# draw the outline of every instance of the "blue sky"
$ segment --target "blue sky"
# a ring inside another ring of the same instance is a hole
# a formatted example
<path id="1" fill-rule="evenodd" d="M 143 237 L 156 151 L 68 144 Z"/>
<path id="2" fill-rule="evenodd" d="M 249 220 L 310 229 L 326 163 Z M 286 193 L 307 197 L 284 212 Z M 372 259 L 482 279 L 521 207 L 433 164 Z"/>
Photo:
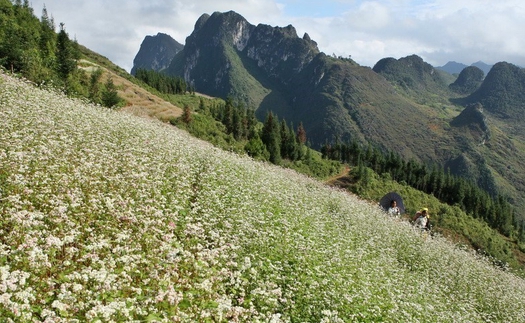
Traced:
<path id="1" fill-rule="evenodd" d="M 107 57 L 113 62 L 129 71 L 144 37 L 162 32 L 170 35 L 183 45 L 186 37 L 191 34 L 196 20 L 204 13 L 222 12 L 233 10 L 245 17 L 251 24 L 256 25 L 260 23 L 275 26 L 294 25 L 300 38 L 306 32 L 318 45 L 319 49 L 327 54 L 353 58 L 359 64 L 372 67 L 379 59 L 386 57 L 399 58 L 414 54 L 421 56 L 425 61 L 435 66 L 440 66 L 450 61 L 457 61 L 468 65 L 481 60 L 491 65 L 502 60 L 525 67 L 525 2 L 521 0 L 378 0 L 374 1 L 356 0 L 202 0 L 30 0 L 36 14 L 39 18 L 44 4 L 56 23 L 64 22 L 69 35 L 83 45 Z"/>

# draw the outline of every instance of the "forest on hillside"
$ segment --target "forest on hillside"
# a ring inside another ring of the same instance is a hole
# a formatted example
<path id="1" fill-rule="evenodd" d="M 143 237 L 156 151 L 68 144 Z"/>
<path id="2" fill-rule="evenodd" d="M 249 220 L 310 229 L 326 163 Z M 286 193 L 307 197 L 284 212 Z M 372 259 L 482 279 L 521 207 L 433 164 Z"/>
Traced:
<path id="1" fill-rule="evenodd" d="M 63 23 L 59 23 L 58 30 L 54 20 L 49 14 L 44 5 L 40 20 L 35 16 L 34 11 L 28 0 L 20 1 L 0 0 L 0 65 L 8 71 L 19 74 L 41 86 L 50 86 L 58 89 L 71 96 L 88 98 L 91 102 L 108 107 L 118 106 L 122 101 L 111 78 L 102 83 L 102 69 L 88 75 L 83 69 L 79 68 L 81 57 L 81 53 L 78 42 L 70 38 Z"/>

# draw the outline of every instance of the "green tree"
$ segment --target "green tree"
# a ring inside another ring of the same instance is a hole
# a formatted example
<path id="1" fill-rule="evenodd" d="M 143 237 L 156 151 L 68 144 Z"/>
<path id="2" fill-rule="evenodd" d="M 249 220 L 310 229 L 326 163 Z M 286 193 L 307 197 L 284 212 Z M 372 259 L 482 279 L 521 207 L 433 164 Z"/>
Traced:
<path id="1" fill-rule="evenodd" d="M 264 160 L 269 160 L 270 156 L 270 154 L 267 150 L 263 142 L 259 136 L 257 135 L 256 135 L 252 138 L 251 138 L 245 146 L 245 150 L 248 155 L 255 159 Z"/>
<path id="2" fill-rule="evenodd" d="M 103 89 L 101 99 L 103 107 L 104 106 L 110 108 L 116 107 L 121 101 L 122 99 L 119 97 L 117 89 L 111 77 L 108 77 L 108 78 Z"/>
<path id="3" fill-rule="evenodd" d="M 247 139 L 251 139 L 255 137 L 259 137 L 259 133 L 257 129 L 259 122 L 256 117 L 254 109 L 248 108 L 246 111 L 246 121 L 247 135 Z"/>
<path id="4" fill-rule="evenodd" d="M 101 104 L 100 80 L 102 76 L 102 69 L 98 68 L 91 74 L 89 82 L 89 92 L 88 96 L 91 101 L 97 104 Z"/>
<path id="5" fill-rule="evenodd" d="M 55 55 L 56 41 L 56 36 L 54 23 L 53 19 L 49 17 L 45 4 L 42 11 L 41 22 L 40 24 L 41 28 L 41 32 L 39 42 L 39 48 L 41 52 L 43 60 L 44 59 L 54 59 Z M 47 63 L 51 67 L 51 60 Z"/>
<path id="6" fill-rule="evenodd" d="M 59 76 L 67 86 L 68 81 L 68 77 L 75 71 L 76 67 L 76 62 L 74 58 L 73 47 L 68 35 L 65 30 L 64 23 L 60 23 L 60 31 L 57 37 L 56 57 L 57 59 L 57 71 Z"/>
<path id="7" fill-rule="evenodd" d="M 39 21 L 33 16 L 31 8 L 22 6 L 21 2 L 17 2 L 14 6 L 4 2 L 0 6 L 1 11 L 0 14 L 0 36 L 0 62 L 8 69 L 14 72 L 21 72 L 25 74 L 29 68 L 34 68 L 35 61 L 33 62 L 35 51 L 38 45 L 38 40 L 40 33 Z"/>
<path id="8" fill-rule="evenodd" d="M 281 140 L 280 135 L 279 123 L 276 117 L 274 117 L 272 111 L 268 112 L 266 120 L 263 127 L 262 134 L 261 138 L 267 149 L 270 155 L 269 161 L 275 164 L 280 164 L 281 160 L 280 147 Z"/>

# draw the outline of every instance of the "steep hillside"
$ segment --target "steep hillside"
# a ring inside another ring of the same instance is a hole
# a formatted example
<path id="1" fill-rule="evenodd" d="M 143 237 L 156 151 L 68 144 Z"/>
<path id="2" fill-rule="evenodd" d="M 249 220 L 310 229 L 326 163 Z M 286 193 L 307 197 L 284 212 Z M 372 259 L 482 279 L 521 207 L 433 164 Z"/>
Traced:
<path id="1" fill-rule="evenodd" d="M 487 141 L 485 145 L 478 147 L 481 154 L 498 184 L 504 187 L 516 204 L 521 206 L 525 205 L 524 197 L 525 187 L 525 175 L 523 171 L 525 166 L 524 146 L 525 138 L 525 124 L 522 117 L 525 108 L 523 104 L 525 100 L 525 70 L 505 62 L 495 64 L 480 86 L 478 90 L 459 102 L 466 105 L 480 103 L 492 131 L 491 139 Z"/>
<path id="2" fill-rule="evenodd" d="M 339 190 L 330 189 L 318 182 L 288 170 L 253 161 L 212 147 L 171 126 L 69 99 L 59 93 L 43 91 L 25 82 L 0 74 L 0 117 L 3 121 L 0 142 L 0 283 L 4 290 L 0 304 L 0 317 L 12 322 L 53 321 L 177 322 L 226 321 L 251 322 L 326 322 L 330 321 L 411 322 L 525 322 L 525 281 L 510 272 L 494 267 L 490 261 L 438 237 L 429 239 L 405 224 L 386 217 L 377 207 Z"/>
<path id="3" fill-rule="evenodd" d="M 235 12 L 217 13 L 204 15 L 197 21 L 194 32 L 186 39 L 185 49 L 176 56 L 167 72 L 181 76 L 194 84 L 197 90 L 211 95 L 224 97 L 231 96 L 248 106 L 256 108 L 258 117 L 263 120 L 268 110 L 296 124 L 303 123 L 315 148 L 327 141 L 356 139 L 363 143 L 372 142 L 383 147 L 398 147 L 407 157 L 420 158 L 414 143 L 405 143 L 406 129 L 410 129 L 423 141 L 430 141 L 434 136 L 425 130 L 420 119 L 423 110 L 427 120 L 436 120 L 436 112 L 418 105 L 397 94 L 395 89 L 383 78 L 368 68 L 360 66 L 351 60 L 329 57 L 319 52 L 315 43 L 307 34 L 302 38 L 297 37 L 295 29 L 290 26 L 282 28 L 263 25 L 253 26 Z M 434 152 L 425 152 L 431 159 L 435 158 Z"/>
<path id="4" fill-rule="evenodd" d="M 122 110 L 138 115 L 150 117 L 166 121 L 171 118 L 180 116 L 182 113 L 182 108 L 177 105 L 170 102 L 156 94 L 151 88 L 148 90 L 146 85 L 141 83 L 134 77 L 121 68 L 117 66 L 105 57 L 89 49 L 84 46 L 80 45 L 79 48 L 83 57 L 78 63 L 78 66 L 86 72 L 88 77 L 96 70 L 100 68 L 103 72 L 103 78 L 100 82 L 104 83 L 109 76 L 115 85 L 119 95 L 125 102 Z"/>
<path id="5" fill-rule="evenodd" d="M 514 124 L 518 123 L 522 124 L 522 116 L 525 109 L 523 103 L 525 100 L 525 70 L 512 64 L 504 62 L 501 62 L 494 65 L 477 91 L 470 95 L 466 100 L 468 103 L 479 102 L 483 105 L 485 109 L 496 117 Z"/>
<path id="6" fill-rule="evenodd" d="M 483 81 L 485 75 L 482 70 L 474 66 L 470 66 L 463 69 L 459 74 L 458 78 L 451 84 L 449 86 L 450 89 L 455 92 L 464 95 L 468 95 L 472 93 L 478 89 Z"/>
<path id="7" fill-rule="evenodd" d="M 295 74 L 319 52 L 315 43 L 306 36 L 302 39 L 298 38 L 294 28 L 290 26 L 282 28 L 263 25 L 254 26 L 250 24 L 241 16 L 234 12 L 220 13 L 216 12 L 212 15 L 202 15 L 197 22 L 193 33 L 187 37 L 184 50 L 175 57 L 170 67 L 166 72 L 173 75 L 182 76 L 199 91 L 211 95 L 225 98 L 230 96 L 242 102 L 248 107 L 257 108 L 261 105 L 266 106 L 272 106 L 279 110 L 284 106 L 288 105 L 288 98 L 282 93 L 286 91 L 285 86 Z"/>
<path id="8" fill-rule="evenodd" d="M 364 144 L 371 142 L 389 150 L 394 150 L 407 157 L 418 159 L 423 158 L 426 154 L 421 154 L 418 146 L 424 142 L 431 142 L 437 137 L 427 130 L 427 125 L 437 121 L 437 116 L 432 110 L 414 103 L 401 96 L 396 94 L 396 89 L 382 77 L 369 68 L 356 65 L 352 62 L 320 55 L 297 77 L 295 90 L 291 92 L 293 96 L 293 108 L 284 117 L 302 120 L 306 126 L 311 137 L 326 139 L 330 141 L 340 140 L 346 142 L 355 139 Z M 418 140 L 410 141 L 404 140 L 408 131 Z M 421 115 L 427 115 L 426 121 L 421 120 Z M 437 158 L 434 154 L 431 158 Z"/>

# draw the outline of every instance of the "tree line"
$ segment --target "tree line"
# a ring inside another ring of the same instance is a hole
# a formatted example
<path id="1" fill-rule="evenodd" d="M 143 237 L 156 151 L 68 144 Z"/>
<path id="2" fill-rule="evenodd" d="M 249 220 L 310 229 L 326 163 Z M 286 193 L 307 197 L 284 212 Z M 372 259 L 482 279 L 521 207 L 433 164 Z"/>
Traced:
<path id="1" fill-rule="evenodd" d="M 110 77 L 102 84 L 102 71 L 97 70 L 89 75 L 82 69 L 77 68 L 82 55 L 77 41 L 70 39 L 63 23 L 59 24 L 58 33 L 53 17 L 49 15 L 45 6 L 42 10 L 41 19 L 36 18 L 28 0 L 0 0 L 0 65 L 10 72 L 19 74 L 38 85 L 50 85 L 58 88 L 68 95 L 89 98 L 92 102 L 110 107 L 120 104 L 122 100 L 118 95 L 117 90 Z"/>
<path id="2" fill-rule="evenodd" d="M 270 161 L 275 164 L 280 164 L 283 159 L 291 161 L 303 160 L 307 155 L 308 150 L 306 146 L 307 142 L 306 131 L 301 122 L 295 130 L 293 123 L 287 123 L 284 119 L 280 120 L 273 112 L 269 111 L 264 122 L 261 124 L 256 117 L 254 109 L 246 108 L 241 104 L 235 104 L 231 98 L 227 98 L 224 104 L 216 104 L 209 107 L 208 112 L 214 119 L 222 123 L 225 127 L 227 134 L 231 134 L 237 141 L 246 141 L 245 150 L 251 157 Z M 204 109 L 202 99 L 200 110 Z"/>
<path id="3" fill-rule="evenodd" d="M 184 94 L 187 92 L 194 93 L 194 88 L 188 85 L 183 78 L 169 76 L 165 74 L 157 72 L 157 71 L 140 68 L 135 72 L 135 77 L 140 80 L 162 93 L 169 94 Z"/>
<path id="4" fill-rule="evenodd" d="M 293 123 L 289 124 L 283 119 L 279 121 L 278 117 L 271 112 L 268 113 L 262 129 L 258 129 L 258 121 L 255 115 L 255 110 L 233 102 L 232 98 L 227 98 L 224 104 L 211 105 L 207 111 L 202 100 L 199 110 L 208 113 L 216 120 L 220 122 L 225 126 L 227 134 L 231 134 L 236 141 L 244 140 L 248 142 L 245 147 L 246 152 L 253 157 L 264 159 L 276 164 L 280 163 L 283 158 L 292 161 L 301 160 L 304 156 L 302 147 L 306 142 L 306 132 L 301 122 L 295 132 Z M 181 77 L 172 77 L 153 70 L 137 69 L 135 77 L 165 94 L 185 94 L 187 87 L 186 83 Z M 191 122 L 191 111 L 188 106 L 184 106 L 183 119 L 185 123 Z"/>
<path id="5" fill-rule="evenodd" d="M 442 167 L 436 165 L 428 166 L 412 160 L 406 161 L 397 154 L 391 151 L 386 153 L 371 145 L 363 147 L 354 140 L 349 143 L 337 142 L 333 144 L 326 143 L 320 148 L 323 158 L 340 161 L 357 167 L 356 175 L 361 178 L 367 176 L 366 167 L 370 168 L 378 174 L 387 174 L 391 179 L 432 195 L 441 201 L 450 205 L 457 205 L 464 211 L 474 217 L 481 219 L 507 237 L 514 234 L 525 240 L 524 223 L 517 223 L 514 209 L 506 197 L 499 194 L 490 194 L 474 183 L 462 177 L 450 174 L 449 170 L 445 171 Z"/>

